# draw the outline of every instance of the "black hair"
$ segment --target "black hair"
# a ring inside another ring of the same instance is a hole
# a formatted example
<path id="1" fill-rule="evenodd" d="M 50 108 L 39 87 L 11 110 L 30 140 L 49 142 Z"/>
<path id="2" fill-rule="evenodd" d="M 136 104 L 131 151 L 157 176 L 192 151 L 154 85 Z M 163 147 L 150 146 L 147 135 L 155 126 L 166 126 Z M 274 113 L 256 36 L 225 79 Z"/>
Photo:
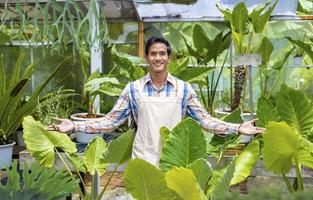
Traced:
<path id="1" fill-rule="evenodd" d="M 150 37 L 146 43 L 145 48 L 145 55 L 148 56 L 149 50 L 149 49 L 153 44 L 157 43 L 161 43 L 165 44 L 167 48 L 167 52 L 168 56 L 170 56 L 172 51 L 171 48 L 170 44 L 165 38 L 158 36 L 152 36 L 154 37 Z"/>

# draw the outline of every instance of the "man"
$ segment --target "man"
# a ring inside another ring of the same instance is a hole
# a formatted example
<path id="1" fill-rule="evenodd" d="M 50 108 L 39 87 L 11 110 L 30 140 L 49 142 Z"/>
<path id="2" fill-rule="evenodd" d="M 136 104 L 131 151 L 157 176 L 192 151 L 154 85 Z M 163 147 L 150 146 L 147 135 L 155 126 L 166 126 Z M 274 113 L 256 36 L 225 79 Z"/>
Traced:
<path id="1" fill-rule="evenodd" d="M 63 132 L 79 131 L 92 132 L 96 132 L 103 131 L 107 132 L 112 131 L 127 120 L 130 115 L 133 117 L 137 125 L 137 130 L 133 146 L 132 157 L 144 159 L 154 165 L 158 165 L 162 146 L 159 131 L 160 127 L 164 126 L 172 129 L 186 116 L 192 117 L 206 130 L 219 134 L 224 134 L 237 133 L 241 134 L 252 135 L 264 132 L 264 128 L 258 128 L 253 126 L 254 120 L 238 124 L 227 123 L 211 117 L 201 104 L 198 99 L 196 94 L 189 83 L 180 80 L 168 73 L 167 67 L 171 59 L 171 48 L 169 42 L 161 37 L 152 37 L 147 42 L 145 48 L 145 58 L 149 66 L 149 73 L 144 77 L 128 84 L 123 91 L 112 110 L 106 116 L 103 120 L 96 122 L 73 122 L 67 119 L 57 119 L 61 124 L 48 126 L 48 129 Z"/>

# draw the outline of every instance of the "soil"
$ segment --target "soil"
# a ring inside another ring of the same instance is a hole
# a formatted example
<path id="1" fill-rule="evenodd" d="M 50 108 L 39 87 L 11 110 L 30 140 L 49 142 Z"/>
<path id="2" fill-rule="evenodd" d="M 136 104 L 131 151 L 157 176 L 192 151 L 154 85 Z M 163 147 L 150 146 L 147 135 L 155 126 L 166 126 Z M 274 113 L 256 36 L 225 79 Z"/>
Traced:
<path id="1" fill-rule="evenodd" d="M 97 114 L 93 114 L 87 113 L 89 114 L 79 115 L 80 114 L 75 115 L 75 117 L 84 118 L 100 118 L 104 116 L 102 115 Z"/>
<path id="2" fill-rule="evenodd" d="M 1 138 L 0 141 L 0 145 L 5 145 L 10 144 L 14 141 L 10 140 L 5 140 Z"/>

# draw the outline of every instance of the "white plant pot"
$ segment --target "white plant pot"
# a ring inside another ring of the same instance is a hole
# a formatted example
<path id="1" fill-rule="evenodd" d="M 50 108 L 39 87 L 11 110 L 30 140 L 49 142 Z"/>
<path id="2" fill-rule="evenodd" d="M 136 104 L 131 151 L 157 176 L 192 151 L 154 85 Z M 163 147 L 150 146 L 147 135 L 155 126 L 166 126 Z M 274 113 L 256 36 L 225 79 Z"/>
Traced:
<path id="1" fill-rule="evenodd" d="M 18 146 L 25 147 L 26 145 L 25 146 L 25 141 L 23 137 L 23 131 L 17 131 L 17 142 Z"/>
<path id="2" fill-rule="evenodd" d="M 253 113 L 252 117 L 251 114 L 252 113 L 243 113 L 242 112 L 241 117 L 244 122 L 249 121 L 255 118 L 256 114 L 257 113 Z M 240 135 L 240 143 L 249 143 L 253 138 L 253 136 L 245 135 Z M 231 113 L 230 111 L 225 111 L 217 109 L 216 108 L 215 112 L 219 118 L 220 118 L 227 115 Z"/>
<path id="3" fill-rule="evenodd" d="M 75 132 L 77 142 L 82 143 L 88 143 L 98 136 L 102 138 L 103 138 L 104 133 L 102 132 L 93 133 L 81 132 Z M 88 113 L 77 113 L 72 115 L 71 116 L 70 118 L 74 121 L 94 121 L 101 120 L 106 115 L 102 114 L 96 114 L 102 116 L 98 118 L 82 118 L 77 115 L 85 115 Z"/>
<path id="4" fill-rule="evenodd" d="M 4 169 L 6 167 L 10 167 L 12 163 L 13 147 L 15 144 L 15 142 L 10 143 L 12 144 L 0 145 L 0 169 Z"/>

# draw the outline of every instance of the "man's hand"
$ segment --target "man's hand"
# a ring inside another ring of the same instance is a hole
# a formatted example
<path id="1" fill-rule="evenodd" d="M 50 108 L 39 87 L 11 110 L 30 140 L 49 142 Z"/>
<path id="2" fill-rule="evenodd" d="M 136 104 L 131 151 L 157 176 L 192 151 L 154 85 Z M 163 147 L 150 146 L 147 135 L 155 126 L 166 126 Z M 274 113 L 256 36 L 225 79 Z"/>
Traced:
<path id="1" fill-rule="evenodd" d="M 254 126 L 254 122 L 258 121 L 256 120 L 258 119 L 253 119 L 253 120 L 242 123 L 239 128 L 238 132 L 239 134 L 248 135 L 252 135 L 259 134 L 263 133 L 266 129 L 265 128 L 257 127 Z"/>
<path id="2" fill-rule="evenodd" d="M 67 133 L 74 131 L 74 125 L 73 121 L 72 121 L 68 119 L 54 118 L 56 121 L 61 122 L 58 124 L 53 124 L 46 127 L 46 130 L 51 131 L 57 131 Z"/>

